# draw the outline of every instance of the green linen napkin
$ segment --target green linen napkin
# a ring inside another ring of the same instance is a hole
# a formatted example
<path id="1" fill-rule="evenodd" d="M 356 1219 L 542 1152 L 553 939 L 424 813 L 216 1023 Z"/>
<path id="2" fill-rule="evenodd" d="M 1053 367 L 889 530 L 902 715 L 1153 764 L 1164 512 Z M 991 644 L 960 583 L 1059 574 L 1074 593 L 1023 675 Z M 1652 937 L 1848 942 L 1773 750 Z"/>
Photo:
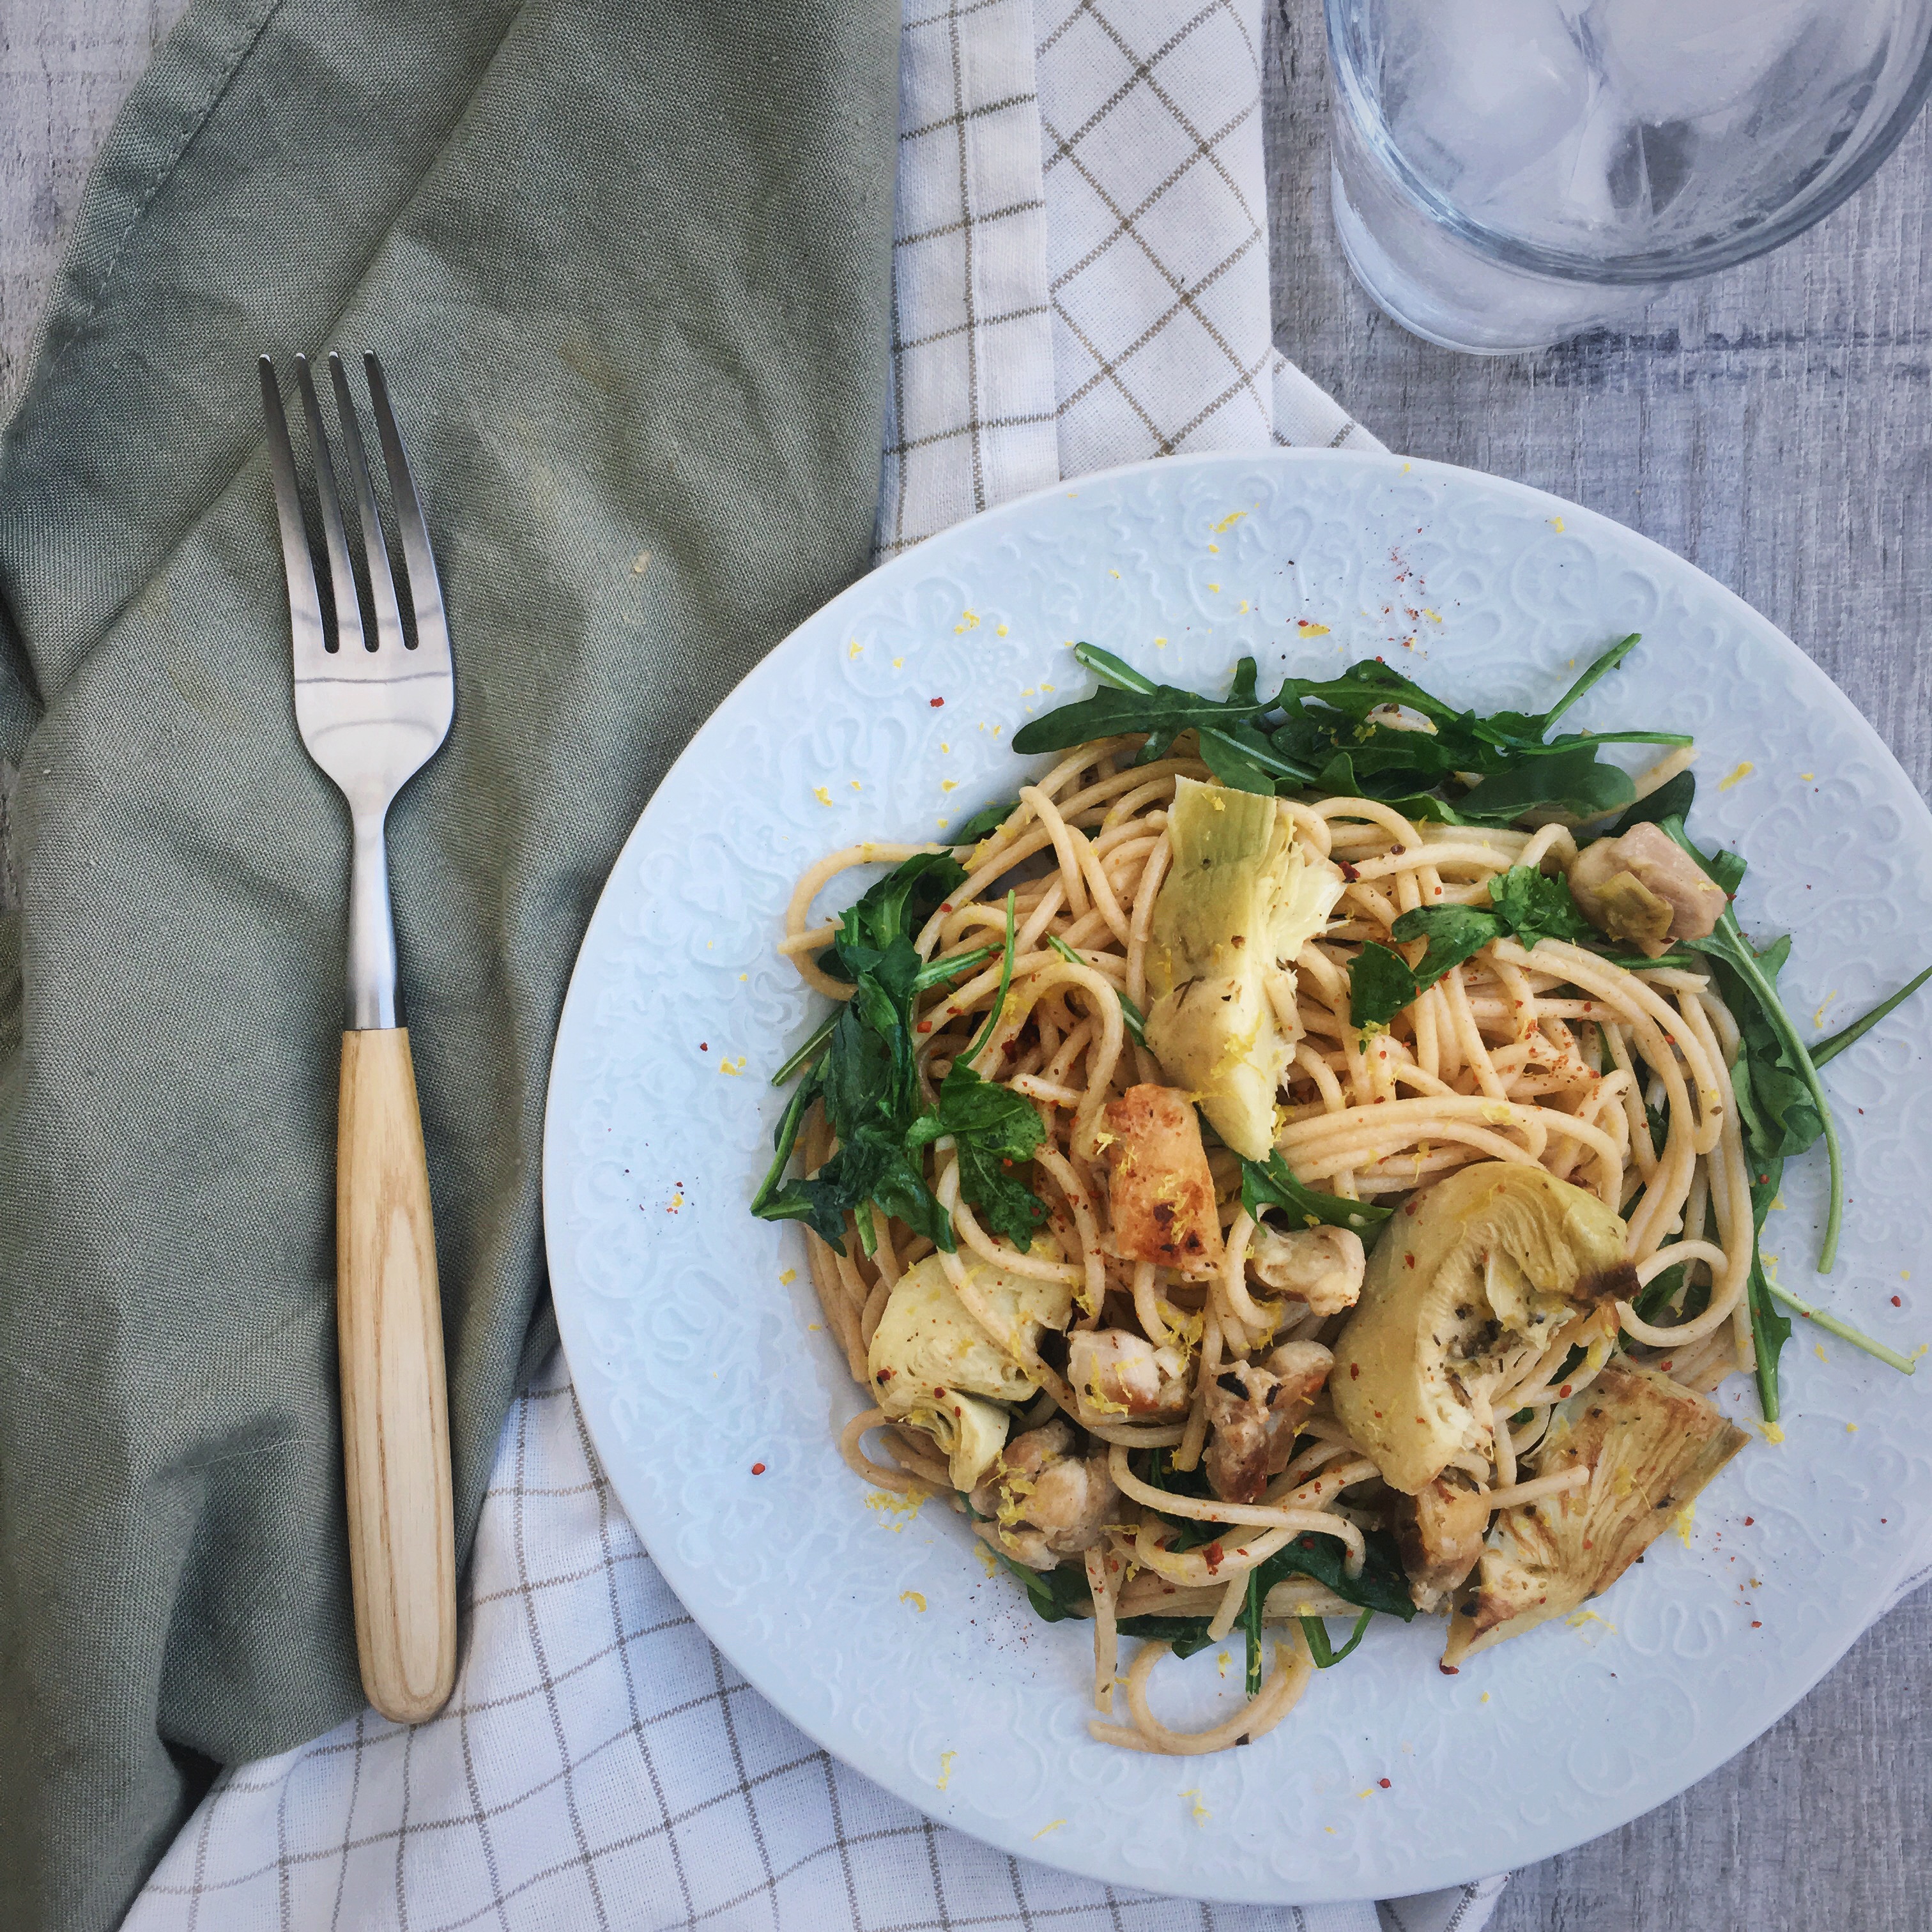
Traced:
<path id="1" fill-rule="evenodd" d="M 391 816 L 399 943 L 437 1218 L 460 1550 L 466 1552 L 500 1423 L 544 1294 L 538 1160 L 550 1040 L 580 934 L 622 836 L 694 726 L 765 650 L 866 565 L 877 488 L 886 350 L 898 9 L 886 0 L 726 7 L 713 0 L 199 0 L 128 102 L 89 188 L 22 406 L 0 442 L 0 756 L 16 761 L 20 909 L 0 916 L 0 1924 L 82 1932 L 116 1922 L 217 1762 L 278 1752 L 361 1708 L 347 1595 L 333 1332 L 333 1157 L 346 852 L 344 806 L 298 744 L 291 712 L 286 612 L 261 438 L 255 356 L 373 347 L 383 356 L 426 497 L 448 601 L 458 689 L 451 739 Z"/>

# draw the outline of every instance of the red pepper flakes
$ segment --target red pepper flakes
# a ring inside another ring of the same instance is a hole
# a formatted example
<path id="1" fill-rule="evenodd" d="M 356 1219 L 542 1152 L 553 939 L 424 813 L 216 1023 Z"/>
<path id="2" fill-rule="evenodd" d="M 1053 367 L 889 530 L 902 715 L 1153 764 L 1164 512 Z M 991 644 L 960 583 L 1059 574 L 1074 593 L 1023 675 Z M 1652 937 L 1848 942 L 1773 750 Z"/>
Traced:
<path id="1" fill-rule="evenodd" d="M 1378 1780 L 1379 1787 L 1383 1790 L 1388 1790 L 1391 1788 L 1391 1780 L 1385 1776 Z"/>
<path id="2" fill-rule="evenodd" d="M 1559 1387 L 1559 1398 L 1567 1397 L 1573 1393 L 1573 1384 L 1567 1382 Z"/>
<path id="3" fill-rule="evenodd" d="M 766 1465 L 760 1460 L 752 1465 L 751 1473 L 754 1475 L 760 1475 L 766 1472 Z"/>
<path id="4" fill-rule="evenodd" d="M 1895 1307 L 1902 1307 L 1902 1298 L 1895 1294 L 1891 1298 L 1892 1304 Z"/>
<path id="5" fill-rule="evenodd" d="M 700 1042 L 700 1052 L 708 1052 L 708 1042 Z"/>
<path id="6" fill-rule="evenodd" d="M 1758 1629 L 1762 1627 L 1761 1620 L 1753 1620 L 1750 1627 L 1754 1629 Z"/>
<path id="7" fill-rule="evenodd" d="M 1204 1553 L 1206 1564 L 1210 1572 L 1216 1570 L 1224 1559 L 1224 1552 L 1221 1543 L 1218 1539 L 1208 1546 Z"/>
<path id="8" fill-rule="evenodd" d="M 1360 1372 L 1359 1363 L 1352 1362 L 1350 1365 L 1350 1372 L 1352 1379 L 1359 1378 Z"/>
<path id="9" fill-rule="evenodd" d="M 1744 1526 L 1751 1526 L 1754 1522 L 1754 1518 L 1748 1515 L 1743 1519 Z"/>
<path id="10" fill-rule="evenodd" d="M 929 700 L 930 708 L 939 708 L 944 706 L 945 700 L 943 697 L 936 696 Z"/>

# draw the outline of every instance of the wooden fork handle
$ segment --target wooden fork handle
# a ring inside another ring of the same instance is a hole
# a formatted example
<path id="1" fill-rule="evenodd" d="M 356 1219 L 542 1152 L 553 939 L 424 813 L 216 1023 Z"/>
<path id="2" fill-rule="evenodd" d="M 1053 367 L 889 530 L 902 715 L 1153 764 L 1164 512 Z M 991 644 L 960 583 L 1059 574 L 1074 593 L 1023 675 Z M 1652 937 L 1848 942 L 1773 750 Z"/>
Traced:
<path id="1" fill-rule="evenodd" d="M 392 1720 L 413 1724 L 432 1716 L 449 1697 L 456 1663 L 455 1572 L 445 1363 L 430 1204 L 420 1116 L 406 1028 L 350 1030 L 343 1036 L 338 1130 L 338 1300 L 344 1447 L 355 1622 L 362 1682 L 370 1704 Z"/>

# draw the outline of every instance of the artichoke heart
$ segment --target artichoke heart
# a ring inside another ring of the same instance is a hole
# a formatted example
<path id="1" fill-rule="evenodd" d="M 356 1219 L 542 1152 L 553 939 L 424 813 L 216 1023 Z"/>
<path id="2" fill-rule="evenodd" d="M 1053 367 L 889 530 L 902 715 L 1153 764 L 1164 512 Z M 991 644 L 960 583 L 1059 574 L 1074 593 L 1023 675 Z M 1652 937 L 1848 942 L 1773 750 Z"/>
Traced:
<path id="1" fill-rule="evenodd" d="M 1246 1158 L 1264 1161 L 1274 1142 L 1276 1097 L 1295 1042 L 1282 1022 L 1294 1015 L 1294 962 L 1308 940 L 1322 929 L 1342 887 L 1334 867 L 1310 862 L 1295 838 L 1292 820 L 1272 797 L 1181 778 L 1168 818 L 1173 862 L 1155 903 L 1147 954 L 1147 983 L 1153 1003 L 1145 1024 L 1146 1041 L 1172 1082 L 1192 1093 L 1222 1141 Z"/>
<path id="2" fill-rule="evenodd" d="M 1034 1394 L 1036 1384 L 1021 1363 L 1045 1329 L 1064 1330 L 1071 1316 L 1071 1289 L 1066 1284 L 1021 1276 L 979 1260 L 966 1263 L 968 1289 L 989 1309 L 1008 1339 L 1005 1351 L 996 1346 L 955 1292 L 940 1256 L 933 1254 L 908 1270 L 893 1287 L 868 1353 L 868 1374 L 880 1407 L 887 1417 L 931 1434 L 948 1457 L 955 1486 L 969 1491 L 981 1481 L 1006 1443 L 1010 1418 L 1005 1404 L 1022 1401 Z M 1034 1252 L 1048 1254 L 1051 1244 L 1036 1240 Z"/>
<path id="3" fill-rule="evenodd" d="M 1537 1459 L 1537 1474 L 1548 1476 L 1580 1466 L 1590 1472 L 1587 1487 L 1502 1510 L 1490 1532 L 1472 1582 L 1459 1594 L 1443 1662 L 1453 1669 L 1468 1655 L 1547 1621 L 1570 1614 L 1611 1586 L 1748 1439 L 1706 1398 L 1653 1370 L 1619 1360 L 1606 1366 L 1590 1385 L 1561 1408 Z"/>
<path id="4" fill-rule="evenodd" d="M 1492 1437 L 1470 1402 L 1467 1385 L 1492 1372 L 1505 1352 L 1553 1335 L 1564 1321 L 1635 1292 L 1635 1276 L 1625 1260 L 1626 1224 L 1598 1197 L 1526 1162 L 1472 1162 L 1415 1195 L 1385 1224 L 1369 1260 L 1358 1306 L 1334 1346 L 1336 1364 L 1328 1384 L 1336 1415 L 1394 1490 L 1416 1496 L 1466 1450 L 1487 1454 Z"/>

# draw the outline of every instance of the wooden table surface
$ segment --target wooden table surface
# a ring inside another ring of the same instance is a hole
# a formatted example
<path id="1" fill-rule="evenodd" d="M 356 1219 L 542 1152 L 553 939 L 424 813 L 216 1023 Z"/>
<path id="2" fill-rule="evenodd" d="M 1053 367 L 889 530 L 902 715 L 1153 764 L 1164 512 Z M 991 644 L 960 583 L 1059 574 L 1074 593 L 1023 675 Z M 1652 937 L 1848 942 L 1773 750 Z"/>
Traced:
<path id="1" fill-rule="evenodd" d="M 1324 59 L 1317 0 L 1270 0 L 1282 10 L 1272 28 L 1268 135 L 1272 172 L 1276 334 L 1281 346 L 1393 448 L 1513 477 L 1585 503 L 1664 543 L 1754 604 L 1810 654 L 1869 717 L 1923 792 L 1932 784 L 1932 662 L 1923 640 L 1932 612 L 1932 140 L 1924 118 L 1873 182 L 1828 220 L 1776 255 L 1660 299 L 1640 329 L 1594 337 L 1539 357 L 1481 359 L 1453 356 L 1412 339 L 1374 310 L 1348 278 L 1329 222 Z M 1612 1834 L 1516 1875 L 1492 1922 L 1506 1932 L 1926 1932 L 1932 1906 L 1932 1589 L 1882 1618 L 1818 1688 L 1752 1748 L 1676 1800 Z M 94 154 L 116 109 L 182 0 L 0 0 L 0 414 L 23 379 L 38 308 Z"/>

